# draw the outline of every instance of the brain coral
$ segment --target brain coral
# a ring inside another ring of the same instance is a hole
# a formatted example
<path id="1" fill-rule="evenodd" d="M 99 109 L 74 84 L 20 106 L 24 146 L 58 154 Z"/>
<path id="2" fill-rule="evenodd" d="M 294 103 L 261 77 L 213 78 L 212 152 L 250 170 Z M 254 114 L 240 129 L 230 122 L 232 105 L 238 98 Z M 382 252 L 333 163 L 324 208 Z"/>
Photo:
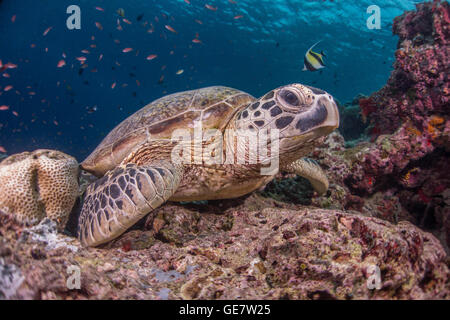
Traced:
<path id="1" fill-rule="evenodd" d="M 0 210 L 15 217 L 18 221 L 28 225 L 32 225 L 38 223 L 46 216 L 57 222 L 59 227 L 63 229 L 78 195 L 78 163 L 74 158 L 58 151 L 41 149 L 31 152 L 26 152 L 10 156 L 0 163 Z"/>

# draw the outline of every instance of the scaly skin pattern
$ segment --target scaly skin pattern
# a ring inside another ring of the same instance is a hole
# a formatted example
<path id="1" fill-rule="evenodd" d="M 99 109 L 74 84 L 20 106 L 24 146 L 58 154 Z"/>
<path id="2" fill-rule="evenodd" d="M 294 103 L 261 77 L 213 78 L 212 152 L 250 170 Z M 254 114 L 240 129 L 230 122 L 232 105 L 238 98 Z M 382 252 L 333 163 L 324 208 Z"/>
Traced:
<path id="1" fill-rule="evenodd" d="M 33 152 L 26 152 L 10 156 L 0 163 L 0 210 L 13 216 L 18 221 L 28 225 L 32 225 L 47 217 L 57 222 L 59 227 L 63 229 L 78 195 L 78 164 L 75 159 L 61 152 L 52 150 L 37 150 Z"/>
<path id="2" fill-rule="evenodd" d="M 244 92 L 224 87 L 212 87 L 175 94 L 159 99 L 140 110 L 117 126 L 82 164 L 83 169 L 103 177 L 87 189 L 79 220 L 79 239 L 84 246 L 97 246 L 118 237 L 141 218 L 166 201 L 186 201 L 236 198 L 257 190 L 271 181 L 278 172 L 280 166 L 311 180 L 321 194 L 326 191 L 329 183 L 319 167 L 298 160 L 312 149 L 319 138 L 328 134 L 338 127 L 339 117 L 336 104 L 332 96 L 322 90 L 298 84 L 292 84 L 275 89 L 257 100 Z M 241 143 L 240 138 L 260 137 L 267 133 L 268 139 L 263 146 L 260 141 Z M 200 122 L 200 135 L 195 134 Z M 208 131 L 214 130 L 214 134 L 207 135 Z M 266 152 L 260 152 L 266 146 Z M 276 131 L 278 135 L 271 136 Z"/>
<path id="3" fill-rule="evenodd" d="M 130 227 L 152 210 L 156 208 L 169 199 L 178 186 L 182 172 L 182 168 L 173 165 L 169 162 L 162 161 L 152 163 L 152 166 L 141 166 L 131 163 L 120 166 L 108 172 L 105 176 L 88 186 L 83 206 L 83 213 L 96 211 L 96 215 L 82 214 L 79 221 L 78 230 L 80 242 L 84 244 L 94 243 L 99 244 L 107 242 L 115 238 L 117 233 L 119 234 Z"/>

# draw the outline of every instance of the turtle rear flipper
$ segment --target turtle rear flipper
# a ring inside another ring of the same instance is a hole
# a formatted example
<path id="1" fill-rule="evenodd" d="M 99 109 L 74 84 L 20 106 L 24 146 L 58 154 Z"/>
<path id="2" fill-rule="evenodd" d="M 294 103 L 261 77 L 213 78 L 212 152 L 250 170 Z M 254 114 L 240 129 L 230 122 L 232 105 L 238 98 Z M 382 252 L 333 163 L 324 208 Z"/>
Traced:
<path id="1" fill-rule="evenodd" d="M 302 158 L 295 161 L 283 168 L 283 171 L 290 173 L 294 173 L 305 178 L 309 180 L 314 189 L 319 195 L 324 195 L 327 191 L 329 186 L 329 182 L 325 174 L 319 165 L 313 160 L 306 158 Z"/>
<path id="2" fill-rule="evenodd" d="M 166 160 L 145 165 L 128 164 L 119 166 L 113 170 L 109 171 L 104 177 L 98 180 L 87 188 L 85 197 L 78 224 L 78 238 L 83 246 L 96 246 L 110 241 L 123 233 L 143 217 L 169 199 L 177 189 L 182 175 L 182 170 Z"/>

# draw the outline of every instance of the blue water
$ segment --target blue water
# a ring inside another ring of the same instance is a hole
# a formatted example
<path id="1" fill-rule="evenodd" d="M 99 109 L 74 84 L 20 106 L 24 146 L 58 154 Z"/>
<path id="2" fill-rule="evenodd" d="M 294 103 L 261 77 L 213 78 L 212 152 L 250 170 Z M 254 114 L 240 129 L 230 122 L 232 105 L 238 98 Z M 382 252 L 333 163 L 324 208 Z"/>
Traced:
<path id="1" fill-rule="evenodd" d="M 82 1 L 50 0 L 0 0 L 0 60 L 17 64 L 18 68 L 5 70 L 11 78 L 0 77 L 0 105 L 10 106 L 10 110 L 0 112 L 0 144 L 9 154 L 40 148 L 51 148 L 61 150 L 83 160 L 115 125 L 152 100 L 169 93 L 213 85 L 225 85 L 243 90 L 257 97 L 280 85 L 296 82 L 312 85 L 331 92 L 340 102 L 350 101 L 359 93 L 369 94 L 381 88 L 389 77 L 398 40 L 391 32 L 393 18 L 408 10 L 414 9 L 414 1 L 398 0 L 325 0 L 239 0 L 235 3 L 225 0 L 191 0 L 189 5 L 183 0 L 86 0 Z M 319 39 L 323 41 L 314 49 L 326 51 L 326 67 L 322 72 L 302 72 L 304 52 Z M 66 26 L 66 8 L 73 3 L 81 7 L 81 30 L 68 30 Z M 381 10 L 381 29 L 369 30 L 366 25 L 368 5 L 377 4 Z M 122 21 L 123 31 L 117 30 L 118 8 L 123 8 L 130 25 Z M 79 75 L 81 63 L 74 58 L 85 56 L 88 67 Z M 56 68 L 64 52 L 67 65 L 62 68 Z M 145 60 L 149 54 L 159 55 L 153 61 Z M 205 4 L 217 7 L 216 12 L 205 8 Z M 134 48 L 131 53 L 121 52 L 126 47 Z M 202 44 L 192 43 L 197 34 Z M 170 25 L 177 33 L 170 32 L 164 25 Z M 154 33 L 148 33 L 150 22 L 154 27 Z M 94 22 L 100 22 L 104 30 L 97 28 Z M 43 33 L 48 27 L 53 27 L 45 37 Z M 3 91 L 9 85 L 13 85 L 13 90 Z M 180 69 L 185 70 L 180 76 L 175 73 Z M 104 12 L 95 9 L 96 5 L 103 8 Z M 90 54 L 82 54 L 83 49 L 89 50 Z M 163 83 L 157 83 L 163 74 Z M 137 21 L 137 17 L 143 14 L 142 20 Z M 15 14 L 15 22 L 10 21 Z"/>

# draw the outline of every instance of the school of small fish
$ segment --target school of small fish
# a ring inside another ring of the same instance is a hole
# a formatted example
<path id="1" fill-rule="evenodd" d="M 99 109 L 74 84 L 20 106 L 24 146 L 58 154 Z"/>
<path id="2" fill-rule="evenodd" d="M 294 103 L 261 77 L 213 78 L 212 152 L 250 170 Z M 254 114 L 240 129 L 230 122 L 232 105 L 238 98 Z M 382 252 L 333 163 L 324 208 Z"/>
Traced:
<path id="1" fill-rule="evenodd" d="M 61 52 L 58 59 L 50 63 L 61 72 L 70 69 L 78 72 L 79 76 L 83 75 L 85 70 L 89 69 L 91 73 L 98 73 L 98 67 L 89 66 L 90 62 L 101 62 L 107 55 L 100 52 L 96 54 L 95 61 L 91 56 L 91 51 L 99 50 L 96 43 L 92 43 L 86 48 L 79 48 L 79 55 Z M 111 27 L 121 31 L 126 31 L 127 25 L 133 27 L 133 21 L 123 8 L 118 8 L 113 12 L 100 6 L 92 7 L 98 13 L 96 21 L 90 22 L 98 32 L 111 32 Z M 159 29 L 161 38 L 168 39 L 169 34 L 173 34 L 173 37 L 177 37 L 179 29 L 185 32 L 181 26 L 177 25 L 174 17 L 164 13 L 145 20 L 147 13 L 136 16 L 136 23 L 150 34 L 155 33 Z M 13 84 L 0 84 L 0 96 L 13 93 L 20 95 L 25 94 L 32 98 L 40 93 L 29 85 L 24 88 L 15 88 Z M 118 53 L 108 52 L 108 57 L 115 56 L 114 68 L 122 66 L 118 60 L 120 53 L 140 58 L 140 49 L 123 46 Z M 14 74 L 13 69 L 20 69 L 17 63 L 11 62 L 4 63 L 0 59 L 0 73 L 3 79 L 10 79 Z M 51 25 L 42 30 L 41 36 L 51 38 L 61 31 L 62 26 Z M 20 116 L 13 105 L 0 104 L 0 111 L 2 115 L 9 112 L 16 117 Z M 217 6 L 207 3 L 198 6 L 213 13 L 221 10 L 223 5 Z M 147 52 L 144 57 L 146 61 L 156 60 L 162 53 L 155 48 L 155 52 Z M 57 81 L 57 87 L 65 86 L 67 94 L 73 97 L 74 93 L 71 85 L 64 81 Z M 204 44 L 198 32 L 196 32 L 189 47 Z M 181 67 L 175 72 L 175 76 L 181 76 L 194 70 L 194 65 L 186 69 Z M 115 79 L 109 86 L 112 91 L 118 87 L 127 88 L 129 83 L 120 83 Z M 162 73 L 157 81 L 158 84 L 163 84 L 166 77 L 163 72 L 167 72 L 165 64 L 160 67 Z M 114 16 L 115 23 L 112 27 L 105 24 L 107 14 Z M 232 20 L 239 20 L 246 16 L 234 10 L 234 15 L 229 18 Z M 20 15 L 14 14 L 10 20 L 14 24 L 21 23 Z M 49 107 L 51 102 L 44 98 L 38 98 L 43 106 Z M 92 113 L 98 110 L 97 106 L 84 108 L 88 114 Z M 44 125 L 51 123 L 56 126 L 60 123 L 55 119 L 49 121 L 41 120 Z M 31 49 L 37 49 L 41 47 L 38 42 L 29 44 Z M 192 4 L 190 0 L 184 0 L 184 5 L 194 6 L 199 4 Z M 203 25 L 203 21 L 199 19 L 194 19 L 194 24 Z M 54 49 L 44 46 L 42 50 L 47 53 Z M 133 79 L 137 87 L 141 86 L 140 79 Z M 115 44 L 120 46 L 122 40 L 112 39 Z M 175 55 L 176 46 L 174 49 L 169 51 L 168 55 Z M 6 153 L 5 147 L 0 146 L 0 152 Z M 89 39 L 93 42 L 97 39 L 93 34 Z M 229 4 L 236 5 L 236 1 L 228 0 Z M 135 77 L 135 73 L 129 72 L 131 78 Z M 33 117 L 31 123 L 35 122 L 37 118 Z M 84 84 L 90 84 L 85 79 Z M 22 63 L 29 63 L 27 59 Z M 94 127 L 90 123 L 87 127 Z M 160 24 L 162 20 L 168 21 Z M 55 99 L 60 100 L 59 95 Z M 0 121 L 0 129 L 3 126 Z M 136 92 L 132 92 L 135 97 Z M 85 126 L 80 127 L 84 130 Z M 119 106 L 120 111 L 123 108 Z"/>

